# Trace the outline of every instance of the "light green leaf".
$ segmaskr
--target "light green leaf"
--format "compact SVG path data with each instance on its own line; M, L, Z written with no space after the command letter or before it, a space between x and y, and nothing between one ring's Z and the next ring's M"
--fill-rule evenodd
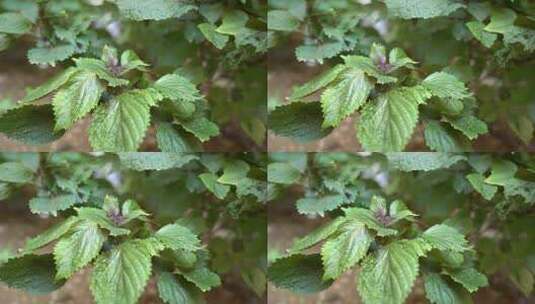
M468 142L464 142L460 139L455 136L443 123L434 120L427 122L424 132L425 142L428 147L433 150L439 152L453 152L470 151L471 148Z
M462 116L458 118L452 119L448 119L448 122L456 129L460 131L467 137L472 140L476 139L480 135L488 133L488 128L485 122L472 115L465 115L467 116Z
M247 14L240 10L233 10L226 12L223 18L222 24L215 30L221 34L232 35L236 36L236 35L243 31L249 18Z
M73 232L69 237L61 239L54 248L54 258L56 263L57 271L56 278L60 279L64 278L67 279L73 274L82 268L94 259L99 253L106 238L99 229L96 224L88 221L85 221L78 224L74 227Z
M294 32L299 26L299 20L288 11L280 10L272 10L268 12L268 30Z
M109 86L113 87L120 86L124 86L129 84L129 80L119 78L110 71L107 66L105 62L101 60L92 58L78 58L74 60L77 67L81 70L93 73L97 75L101 79L105 80Z
M23 290L28 293L34 295L38 295L47 294L61 287L66 282L63 280L56 280L56 271L52 254L47 254L45 255L26 255L9 259L7 262L0 265L0 281L8 285L9 287Z
M56 119L56 130L71 128L76 122L96 107L104 90L104 88L99 81L94 73L88 72L84 72L74 75L70 80L70 85L57 92L52 101L52 103Z
M363 208L344 208L343 210L346 215L346 219L351 219L363 224L370 229L376 231L378 236L384 237L385 236L395 235L399 232L397 230L386 227L385 223L382 222L377 218L375 213L371 210ZM384 214L386 215L386 211Z
M324 91L321 97L321 102L324 115L324 122L322 126L323 128L331 126L336 128L340 123L340 122L358 110L367 100L373 86L361 70L356 69L352 69L344 72L340 75L337 83Z
M397 82L397 78L392 76L386 75L386 71L380 70L374 62L370 58L362 56L342 56L346 64L346 66L361 70L367 75L376 79L379 84L393 83Z
M63 135L63 133L54 131L54 116L52 106L49 104L37 106L29 105L20 107L9 110L0 117L0 131L10 138L27 144L39 145L48 143L56 140Z
M466 160L465 156L458 154L446 153L424 152L408 152L404 153L398 152L391 152L386 154L390 165L394 168L403 171L429 171L448 168L460 161Z
M145 287L151 274L151 260L162 248L160 244L152 239L134 240L129 240L115 247L107 254L99 256L96 261L92 274L90 287L97 304L132 304L137 302Z
M203 23L198 25L198 27L201 32L208 41L212 43L215 47L219 49L223 49L229 40L229 37L225 35L218 33L215 26L209 23Z
M58 195L51 197L36 197L32 198L29 202L29 206L32 213L37 214L41 214L45 215L50 214L56 216L58 211L67 210L78 202L78 200L76 196L72 194L64 194L62 195Z
M444 72L436 72L426 77L423 81L422 84L431 94L440 98L464 99L471 96L464 84L454 76L448 73Z
M356 222L350 222L340 226L336 237L330 239L322 246L321 253L323 263L325 271L323 278L325 280L332 279L336 279L341 276L344 272L356 265L366 254L373 239L368 232L366 228L363 224Z
M384 0L390 14L404 19L421 18L431 18L441 16L446 16L452 13L458 9L464 7L464 4L456 0L428 0L424 1L414 0Z
M72 76L80 70L70 67L56 76L55 76L40 86L33 89L28 90L26 95L21 102L25 103L39 99L49 94L53 91L57 89L69 81Z
M160 297L165 303L170 304L191 304L204 303L204 301L202 300L200 292L188 284L179 280L175 275L169 272L163 272L158 275L158 279L157 283L158 291Z
M75 217L69 217L68 219L61 221L45 231L34 237L26 241L26 244L24 248L25 253L31 252L48 244L58 239L70 231L73 226L80 220Z
M445 273L450 276L453 280L460 284L471 293L475 292L480 288L488 285L488 281L485 275L479 272L473 268L465 268L458 270L450 270Z
M200 241L196 235L188 228L178 224L169 224L159 229L154 236L165 246L174 250L178 250L179 249L183 250L194 251L200 248Z
M212 193L218 198L220 199L224 199L230 190L230 186L221 184L217 182L218 177L215 174L211 173L204 173L200 175L199 176L199 177L207 189Z
M177 74L169 74L164 76L157 80L154 84L154 88L158 91L165 97L173 100L177 100L196 101L201 99L202 97L199 91L191 81L184 77Z
M313 62L316 61L322 64L325 59L332 58L337 55L345 49L345 43L339 41L335 42L327 42L319 44L307 45L301 45L295 49L295 53L298 60L304 62L309 61Z
M126 17L135 20L161 20L171 18L178 18L191 11L196 9L196 6L185 3L183 1L167 0L158 0L142 1L142 2L135 0L118 0L117 5L122 14Z
M130 233L130 230L123 228L118 227L118 223L115 223L110 219L105 211L101 209L89 207L82 207L76 209L79 218L82 219L87 220L96 224L100 227L110 231L110 235L114 236L127 235Z
M331 195L327 195L318 197L307 197L299 199L296 203L297 210L301 214L306 214L313 215L317 214L323 216L325 212L337 209L339 207L345 203L345 197L342 195L335 194Z
M194 284L200 289L204 292L208 291L217 286L221 285L221 281L218 275L207 268L203 265L197 265L193 270L187 271L182 271L180 272L185 279Z
M493 185L485 184L485 177L478 173L473 173L466 176L467 179L476 191L481 194L483 198L487 200L491 200L494 196L496 193L498 189L497 187Z
M298 181L301 175L298 169L289 164L285 163L270 163L268 166L268 181L273 183L284 184L290 184L294 183Z
M54 67L57 62L63 61L71 57L76 51L76 47L72 45L61 45L49 48L47 47L33 48L28 51L28 58L30 63L35 64L47 64Z
M357 130L359 140L367 151L402 151L409 141L415 127L418 121L418 105L424 102L431 94L424 88L420 86L414 87L406 87L395 89L381 95L375 100L368 103L362 111L360 122L358 122Z
M292 102L292 103L276 107L270 114L268 119L271 130L276 134L280 136L288 137L298 142L303 143L320 139L328 135L332 130L332 128L322 128L323 120L323 115L320 102Z
M423 233L422 238L426 240L432 247L439 250L448 251L461 252L469 249L468 243L464 236L455 229L449 226L442 224L438 224L440 225L435 225L429 228Z
M327 86L335 80L341 72L347 69L347 67L341 64L334 67L330 69L326 72L298 87L294 88L292 95L290 97L291 100L299 100L314 93L323 88Z
M318 292L328 288L334 282L331 280L322 280L324 273L320 254L306 255L297 254L286 257L280 258L273 262L268 269L268 278L276 287L288 289L297 294L309 294Z
M458 293L455 289L451 287L448 283L440 274L436 273L426 273L424 276L424 283L426 295L427 299L433 304L468 304Z
M193 152L201 150L199 146L190 135L181 130L179 130L170 123L159 123L156 128L156 137L159 149L163 152L179 153L186 152Z
M475 38L482 43L485 47L489 48L493 45L497 38L497 34L491 33L484 31L485 26L482 22L478 21L471 21L466 23L467 27Z
M358 282L357 289L365 304L373 304L377 303L386 304L402 304L409 294L419 271L419 257L424 256L429 249L424 242L417 240L400 240L393 242L382 248L375 254L371 254L366 257L362 263L362 267L358 277Z
M142 90L131 90L116 97L106 104L99 106L94 114L94 118L89 129L89 138L91 145L95 150L111 152L130 151L136 151L144 137L150 122L150 107L154 106L156 102L160 100L162 96L153 89L146 89Z
M185 119L179 119L177 122L187 131L194 135L198 139L202 142L208 141L211 138L220 135L219 127L214 123L205 117L201 116L201 112L197 114L194 114L191 118Z
M18 183L22 184L26 183L30 183L33 179L34 174L31 169L20 163L16 162L5 162L0 164L0 181L12 183Z
M328 238L336 232L340 226L342 224L348 220L343 217L337 217L336 219L324 225L319 228L308 234L304 237L296 240L289 251L291 254L303 252L302 251L307 249Z
M494 160L491 167L491 173L484 181L485 183L493 185L504 186L510 183L515 179L515 175L518 170L518 166L514 163L508 160L502 159Z
M118 155L122 164L126 167L137 171L156 170L156 171L174 168L181 168L193 160L199 159L194 155L182 153L163 153L141 152L120 152Z
M11 13L6 13L0 14L0 33L15 34L23 34L28 33L31 29L32 25L31 21L19 13L15 13L9 12Z

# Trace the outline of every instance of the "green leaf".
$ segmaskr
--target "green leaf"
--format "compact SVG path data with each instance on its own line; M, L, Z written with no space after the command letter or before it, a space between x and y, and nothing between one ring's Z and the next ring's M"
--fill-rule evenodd
M444 124L438 121L433 120L426 123L424 132L425 142L428 147L433 150L439 152L455 152L470 151L471 149L469 143L465 142L458 138Z
M74 60L78 68L82 70L96 74L99 78L104 80L109 83L107 84L112 87L128 85L129 81L125 79L117 78L108 68L105 62L101 60L92 58L78 58Z
M57 62L63 61L71 57L76 51L76 47L72 45L60 45L53 47L49 48L47 47L33 48L28 51L28 59L31 64L47 64L54 67Z
M301 214L305 214L312 215L317 214L323 216L325 212L337 209L339 207L345 203L345 197L342 195L335 194L331 195L327 195L319 197L308 197L299 199L296 203L297 210Z
M0 280L12 288L21 289L30 294L35 295L47 294L61 287L66 282L63 280L55 280L56 274L54 260L52 254L40 255L31 255L33 254L12 258L0 266Z
M60 279L64 278L67 279L73 274L82 268L94 259L99 253L106 238L99 229L96 224L88 221L84 221L75 226L72 233L69 237L61 239L54 248L54 258L56 263L57 271L56 278Z
M533 291L535 280L533 275L531 271L525 266L521 268L519 267L513 267L510 272L509 278L520 291L528 298Z
M431 94L440 98L449 98L458 100L466 98L471 96L464 84L454 76L448 73L444 72L436 72L426 77L423 81L422 84Z
M0 164L0 181L14 183L21 183L19 184L30 183L33 179L33 175L34 175L33 171L24 165L20 163L16 162L5 162Z
M182 271L180 272L185 279L192 283L204 292L208 291L217 286L221 285L221 281L218 275L207 268L203 265L197 265L193 270L187 271Z
M212 43L215 47L219 49L223 49L229 40L229 37L225 35L218 33L215 26L209 23L203 23L198 25L198 27L201 32L208 41Z
M384 237L385 236L395 235L399 232L397 230L386 227L385 223L383 223L377 218L375 213L371 210L366 209L362 208L344 208L343 210L346 215L346 219L351 219L363 224L370 229L375 230L378 236ZM386 215L386 212L383 213Z
M343 217L339 217L334 220L324 225L310 233L304 237L296 240L289 251L291 254L303 252L302 251L307 249L328 238L335 233L342 224L348 220Z
M168 0L158 0L144 1L142 2L134 0L118 0L117 5L122 14L126 17L135 20L161 20L171 18L177 18L197 8L193 5L187 4L182 1Z
M204 302L201 297L201 295L198 290L197 290L188 284L179 280L175 275L169 272L163 272L158 275L158 279L157 283L158 291L160 297L165 303L170 304L195 304Z
M282 10L272 10L268 12L268 29L276 31L283 31L292 32L298 29L300 23L298 19L289 12Z
M117 227L117 224L112 221L104 210L96 208L88 207L82 207L76 209L79 218L90 221L107 230L110 231L110 235L114 236L127 235L130 233L130 230L122 228Z
M165 170L173 168L180 168L193 160L199 159L197 156L183 153L172 153L130 152L120 152L118 155L122 164L126 167L137 171L156 170Z
M336 41L338 42L327 42L319 44L311 45L304 45L297 47L295 51L297 59L302 62L311 61L313 62L316 61L323 65L323 60L334 57L344 50L346 46L344 42Z
M202 99L202 97L199 91L191 81L184 77L177 74L169 74L164 76L157 80L154 84L154 88L162 94L166 98L174 100L196 101Z
M47 215L45 214L57 215L57 212L60 211L67 210L78 202L77 196L72 194L64 194L51 197L36 197L32 198L29 202L29 206L32 213L36 214L40 214Z
M398 152L391 152L386 154L390 165L394 168L403 171L429 171L448 168L460 161L466 160L465 156L458 154L427 152L408 152L404 153Z
M407 55L402 49L398 48L394 48L390 51L389 56L389 64L392 65L390 72L400 68L403 67L413 68L413 65L417 63L417 62L413 60L409 57Z
M485 26L482 22L478 21L471 21L466 23L467 28L468 28L474 37L475 38L482 43L485 47L489 48L493 45L497 38L497 34L491 33L484 31Z
M70 85L57 92L52 101L52 103L56 119L56 130L71 128L75 122L82 118L88 113L96 107L104 90L104 88L99 81L94 73L88 72L84 72L74 75L70 80Z
M39 99L47 95L56 90L63 85L68 82L71 77L79 71L78 69L71 67L65 70L58 75L50 79L46 82L40 86L33 89L29 89L26 95L21 102L25 103Z
M295 293L302 294L309 294L318 292L328 288L334 282L331 280L322 280L324 273L320 254L306 255L297 254L286 257L280 258L273 262L268 269L268 278L276 287L288 289Z
M284 163L270 163L268 166L268 181L273 183L284 184L292 184L298 181L301 175L300 171L291 165Z
M336 279L341 276L344 272L356 265L367 253L369 247L373 239L368 232L366 228L363 224L356 222L350 222L340 226L336 237L330 239L322 246L321 253L323 263L325 271L323 278L324 280L331 279Z
M224 199L230 190L230 186L221 184L217 182L218 177L215 174L211 173L204 173L200 175L199 176L199 177L207 189L212 193L218 198L222 200L223 199Z
M106 104L99 106L95 112L93 120L89 129L89 138L91 145L95 150L111 152L130 151L136 151L144 137L150 122L150 107L154 106L161 98L162 96L153 89L146 89L142 90L133 90L122 94L116 97Z
M427 299L433 304L469 304L463 300L456 290L450 286L446 280L439 274L435 273L426 273L424 276L424 283L426 295Z
M479 272L473 268L464 268L457 270L450 270L446 272L453 280L460 284L471 293L475 292L480 288L488 285L488 281L485 275Z
M357 127L358 137L364 148L368 151L402 151L409 141L415 127L418 121L418 105L422 103L430 96L428 91L419 85L415 87L406 87L395 89L381 95L375 100L367 104L362 111L361 117Z
M456 0L428 0L424 1L414 0L384 0L390 14L404 19L421 18L431 18L441 16L446 16L452 13L458 9L463 7L465 5Z
M301 86L294 88L292 95L290 97L291 100L298 100L310 95L327 86L333 82L338 76L341 72L347 69L347 67L343 65L339 64L317 77L309 81Z
M0 15L0 33L15 34L23 34L28 33L31 29L32 25L31 21L19 13L4 13Z
M74 224L78 223L79 219L75 217L69 217L68 219L61 221L45 231L34 237L26 241L26 244L23 250L26 254L40 248L58 239L70 231Z
M243 31L249 18L247 14L240 10L231 10L226 12L223 18L222 24L215 30L221 34L232 35L236 36L236 35Z
M107 254L99 256L96 261L92 274L90 287L97 304L106 304L110 303L119 304L132 304L137 302L145 287L151 274L151 259L155 255L162 249L157 242L151 239L146 239L142 240L136 239L134 240L129 240L115 247Z
M496 186L492 185L485 184L485 177L478 173L473 173L466 176L467 179L476 191L481 194L483 198L487 200L491 200L494 196L496 193L498 189Z
M468 243L464 236L455 229L449 226L442 224L438 224L440 225L435 225L429 228L423 233L422 238L426 240L432 247L439 250L448 251L461 252L469 249Z
M448 119L448 122L456 129L460 131L467 137L472 140L476 139L480 135L488 133L488 129L486 123L476 117L471 115L463 116L453 119Z
M177 224L169 224L159 229L154 236L165 246L172 249L176 250L180 249L184 250L193 251L200 249L200 241L196 235L188 228Z
M163 152L179 153L186 152L190 152L199 151L201 148L194 140L190 135L181 130L179 130L170 123L159 123L156 128L156 137L159 149Z
M362 263L362 267L358 279L358 284L357 289L365 304L379 303L384 304L402 304L409 294L419 271L419 257L424 256L429 249L424 242L417 240L401 240L393 242L382 248L375 254L371 254L366 257Z
M356 69L352 69L342 73L337 83L324 91L321 97L322 108L324 115L324 122L322 127L337 127L340 123L343 120L359 109L367 100L373 86L361 70Z
M342 56L347 66L357 69L361 70L367 75L376 79L377 83L382 84L393 83L397 82L397 78L392 76L386 75L384 71L380 70L376 64L370 58L362 56ZM386 58L379 60L379 62L386 61Z
M201 112L193 113L193 116L187 119L180 119L176 122L179 124L187 131L194 135L198 139L202 142L206 141L213 137L220 135L219 127L214 123L202 115L205 115Z
M303 143L323 138L329 134L332 130L332 128L322 128L323 120L323 115L320 102L293 102L285 105L279 106L269 114L269 119L268 119L271 130L276 134L280 136L288 137L300 143Z
M493 185L505 186L515 179L515 175L518 170L518 166L514 163L508 160L501 159L495 160L492 164L491 169L491 173L484 181L485 183Z
M63 135L63 133L54 131L54 116L52 106L49 104L37 106L29 105L15 108L4 113L0 118L0 131L10 138L26 144L39 145L48 143L56 140Z

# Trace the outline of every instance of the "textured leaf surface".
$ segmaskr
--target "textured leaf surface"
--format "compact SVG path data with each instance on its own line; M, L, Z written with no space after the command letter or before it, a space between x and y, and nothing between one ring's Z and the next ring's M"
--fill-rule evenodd
M69 237L61 239L54 248L54 258L56 263L57 271L56 277L59 279L64 278L66 279L93 260L99 253L106 238L95 223L85 221L76 225L72 233Z
M77 196L70 194L64 194L51 197L35 197L30 200L29 205L31 212L37 214L41 214L45 215L47 214L56 215L58 211L66 210L71 207L77 203Z
M76 50L75 46L71 45L61 45L50 48L43 47L41 48L33 48L28 51L28 58L30 63L35 64L47 64L53 66L59 61L63 61L69 58L74 54Z
M0 164L0 181L14 183L29 183L33 178L33 171L21 163L15 162L5 162Z
M48 143L57 140L63 133L54 132L54 116L52 106L48 104L46 105L38 106L28 105L13 109L8 111L1 116L0 123L0 131L10 138L27 144L39 145Z
M485 182L485 178L481 174L475 173L473 173L466 176L467 179L476 191L480 193L486 200L491 200L494 196L496 193L498 189L496 186L487 184Z
M430 18L440 16L446 16L460 8L465 6L458 1L454 0L428 0L424 1L414 0L384 0L389 12L393 15L406 19L417 18Z
M74 60L78 68L87 72L93 73L97 75L101 79L105 80L108 84L108 85L113 87L120 86L129 85L129 80L119 78L111 72L104 61L98 59L90 58L78 58Z
M122 152L118 154L121 162L125 167L139 171L152 170L164 170L174 168L180 168L193 160L198 159L198 156L181 153L155 153L147 152L143 153L133 152Z
M156 137L159 149L163 152L173 153L192 152L201 150L201 147L192 139L190 134L187 134L183 131L178 129L170 123L158 123L156 131Z
M94 117L89 130L89 139L92 146L95 150L111 152L132 151L136 151L141 142L150 123L150 107L155 105L162 96L150 89L144 90L136 90L121 94L114 99L108 104L100 106L95 112Z
M431 121L426 124L424 132L425 140L426 145L431 149L438 152L453 152L470 151L471 149L470 145L456 138L454 134L443 124L437 121Z
M394 229L388 228L377 218L375 213L371 210L363 208L345 208L344 211L348 219L352 219L363 224L370 229L375 230L378 236L384 236L395 235L399 232Z
M388 158L390 165L396 169L404 171L428 171L448 168L462 160L466 160L465 156L457 154L426 152L412 152L402 153L392 152L386 154Z
M75 217L70 217L63 221L62 221L31 239L27 240L26 244L24 248L24 252L30 252L34 250L42 247L58 239L71 230L74 224L80 221Z
M332 235L337 231L341 224L342 224L346 221L343 217L338 217L338 218L328 223L308 234L304 237L296 240L290 250L291 253L298 253L313 246L318 243L326 239Z
M402 151L408 142L418 121L418 105L424 102L429 96L429 92L421 87L412 87L408 88L401 88L392 90L380 96L375 100L369 103L364 107L360 121L357 126L358 137L364 148L368 151Z
M268 181L273 183L284 184L290 184L295 183L299 179L301 175L300 171L291 165L284 163L270 163L268 166Z
M326 89L321 96L321 102L324 115L324 119L323 127L335 127L339 125L341 121L351 115L365 103L373 87L371 83L362 71L357 69L353 69L343 72L336 84Z
M295 88L290 98L292 100L298 100L310 95L327 86L335 80L341 72L348 68L343 65L338 65L333 68L329 69L328 71L309 81L301 86Z
M268 29L278 31L286 31L291 32L296 30L299 26L299 20L288 11L280 10L272 10L268 12Z
M209 23L203 23L198 25L198 27L201 32L207 40L211 42L215 47L219 49L223 49L229 40L229 36L224 35L217 32L215 26Z
M183 250L194 251L200 248L200 241L196 235L188 228L178 224L170 224L161 228L156 232L155 237L164 245L169 248L176 250L180 249Z
M435 225L429 228L423 233L422 238L426 240L432 247L437 249L446 251L449 250L456 252L460 252L464 251L468 249L468 243L464 236L455 229L449 226L442 224L438 224L440 225Z
M92 274L90 287L96 302L100 304L116 303L117 304L129 304L136 303L143 291L147 283L151 273L151 258L161 250L157 243L150 239L143 240L129 240L114 248L106 255L100 256L95 263L94 269Z
M462 300L454 289L448 285L447 281L439 274L435 273L429 273L424 276L424 283L426 295L427 299L433 304L460 304L467 303Z
M224 199L230 190L230 186L222 184L217 181L218 177L215 174L211 173L204 173L200 175L199 176L199 177L207 189L215 195L216 197L220 199Z
M4 13L0 15L0 33L15 34L24 34L30 31L32 24L26 17L19 13Z
M448 271L447 274L455 281L460 284L471 293L475 292L480 288L488 285L488 281L485 275L484 275L473 268L462 268L464 269Z
M339 229L339 234L335 237L328 240L322 247L321 251L322 259L325 271L324 275L324 279L335 279L341 276L346 271L353 267L365 256L372 241L372 238L363 224L356 222L350 222L342 225Z
M71 128L75 122L82 118L88 113L96 107L105 88L100 83L95 74L90 72L81 72L71 78L72 83L67 87L57 92L52 101L53 106L56 119L56 130Z
M300 294L305 294L316 293L329 287L334 282L330 280L323 281L322 279L324 273L322 265L321 257L319 254L309 255L302 255L298 254L278 259L269 266L268 273L268 278L277 287L291 290L293 292Z
M43 84L33 89L28 90L27 94L22 100L24 103L38 99L43 97L49 94L53 91L57 89L67 82L74 74L79 71L75 68L71 67L50 79Z
M302 198L297 201L296 204L297 209L300 214L311 214L309 215L318 214L322 216L324 213L328 211L334 210L344 204L346 198L342 195L335 194L333 195L327 195L319 197L314 197Z
M159 20L171 18L177 18L196 8L195 6L188 4L183 1L167 0L149 0L145 1L129 0L118 0L117 3L120 11L128 18L136 20Z
M429 248L426 247L424 242L417 240L401 240L392 243L385 247L380 249L376 255L371 255L367 256L362 264L362 268L358 276L358 291L365 304L373 304L377 303L388 304L400 304L404 302L411 290L419 270L419 257L423 256Z
M322 128L323 120L323 115L320 102L292 102L292 103L280 106L274 109L269 116L269 121L270 129L277 135L288 137L300 143L316 140L327 136L332 130L332 128Z
M66 282L62 280L58 281L55 280L55 269L54 260L52 254L45 255L27 255L11 259L0 266L0 280L10 287L24 290L24 291L34 295L47 294L61 287Z
M472 115L462 116L456 119L452 119L448 120L452 126L456 129L460 131L467 137L472 140L476 139L480 135L488 133L488 128L485 122Z
M179 100L194 101L198 100L202 98L201 94L192 82L186 78L177 74L169 74L164 76L157 80L154 84L154 88L160 92L164 97L174 100Z
M466 98L470 96L463 82L462 82L452 75L444 72L437 72L427 76L421 84L430 91L434 95L441 98L445 98L460 99Z
M203 265L194 268L193 270L185 272L181 272L181 273L185 279L192 283L204 292L208 291L217 286L221 285L221 280L217 274L211 271Z
M130 230L123 228L117 227L116 223L112 222L112 220L108 217L106 212L101 209L89 207L82 207L75 210L78 212L79 219L84 219L92 222L96 224L100 227L108 230L112 236L126 235L130 233Z
M190 286L185 284L179 280L175 275L169 272L162 272L158 277L157 285L160 298L167 304L195 304L205 302L200 299L199 292Z

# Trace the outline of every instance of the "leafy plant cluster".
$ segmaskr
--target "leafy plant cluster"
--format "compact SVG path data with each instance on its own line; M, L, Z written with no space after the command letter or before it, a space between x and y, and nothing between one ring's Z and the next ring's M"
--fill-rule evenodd
M479 136L489 133L494 136L503 136L498 130L509 128L518 140L528 145L533 137L533 95L528 84L532 82L533 54L535 43L534 6L528 1L456 1L452 0L420 1L279 1L269 1L269 32L272 37L270 44L276 53L289 43L297 46L295 50L296 59L311 65L323 65L323 75L295 88L287 104L278 105L270 112L270 128L274 133L301 142L315 140L326 136L346 118L360 112L356 125L358 139L366 151L399 151L405 148L417 126L422 124L426 147L432 150L443 152L468 151ZM518 147L518 143L501 138L509 144ZM388 46L391 50L388 54L383 46Z
M2 199L19 200L30 193L29 208L33 214L57 217L57 224L27 241L24 247L15 254L10 253L0 264L0 281L13 288L21 289L31 294L45 294L60 288L72 275L85 268L91 268L90 288L96 303L137 303L151 277L155 280L160 298L165 303L204 303L204 293L225 284L233 276L252 297L265 297L266 248L265 211L265 160L263 155L244 155L226 156L219 154L134 153L87 155L76 153L35 154L31 153L3 153L0 174Z
M8 51L24 49L27 44L35 44L27 53L29 62L43 67L59 64L67 68L42 86L29 90L29 95L17 104L4 105L2 109L13 107L6 115L9 122L0 127L0 131L17 140L31 144L43 144L58 138L78 120L84 117L99 105L106 105L109 114L94 114L94 120L112 127L119 138L101 138L97 126L90 128L91 148L100 151L137 151L149 125L157 129L158 148L165 152L187 152L200 150L200 144L221 134L221 127L231 128L242 141L235 140L234 144L244 146L262 146L265 138L265 92L264 87L266 40L265 4L262 0L246 1L178 1L160 0L143 2L126 0L109 1L79 0L16 1L4 0L0 2L0 49ZM54 110L46 106L36 107L34 100L40 99L54 92ZM146 91L130 91L147 89L159 79L167 86L165 94ZM177 122L181 119L191 121L187 128ZM42 124L36 129L29 122L36 119ZM129 103L127 110L120 105ZM102 121L105 115L109 121Z
M466 154L422 152L354 155L345 153L294 154L274 153L267 168L274 205L284 197L296 197L296 209L302 215L328 218L323 226L296 240L285 256L275 259L268 269L269 280L276 286L301 294L315 293L330 287L337 278L352 269L360 269L356 275L357 291L364 303L404 303L417 279L421 278L427 299L432 303L472 303L471 294L483 287L489 286L506 294L523 293L525 297L531 297L534 285L533 242L535 236L530 229L535 209L533 159L530 154Z

